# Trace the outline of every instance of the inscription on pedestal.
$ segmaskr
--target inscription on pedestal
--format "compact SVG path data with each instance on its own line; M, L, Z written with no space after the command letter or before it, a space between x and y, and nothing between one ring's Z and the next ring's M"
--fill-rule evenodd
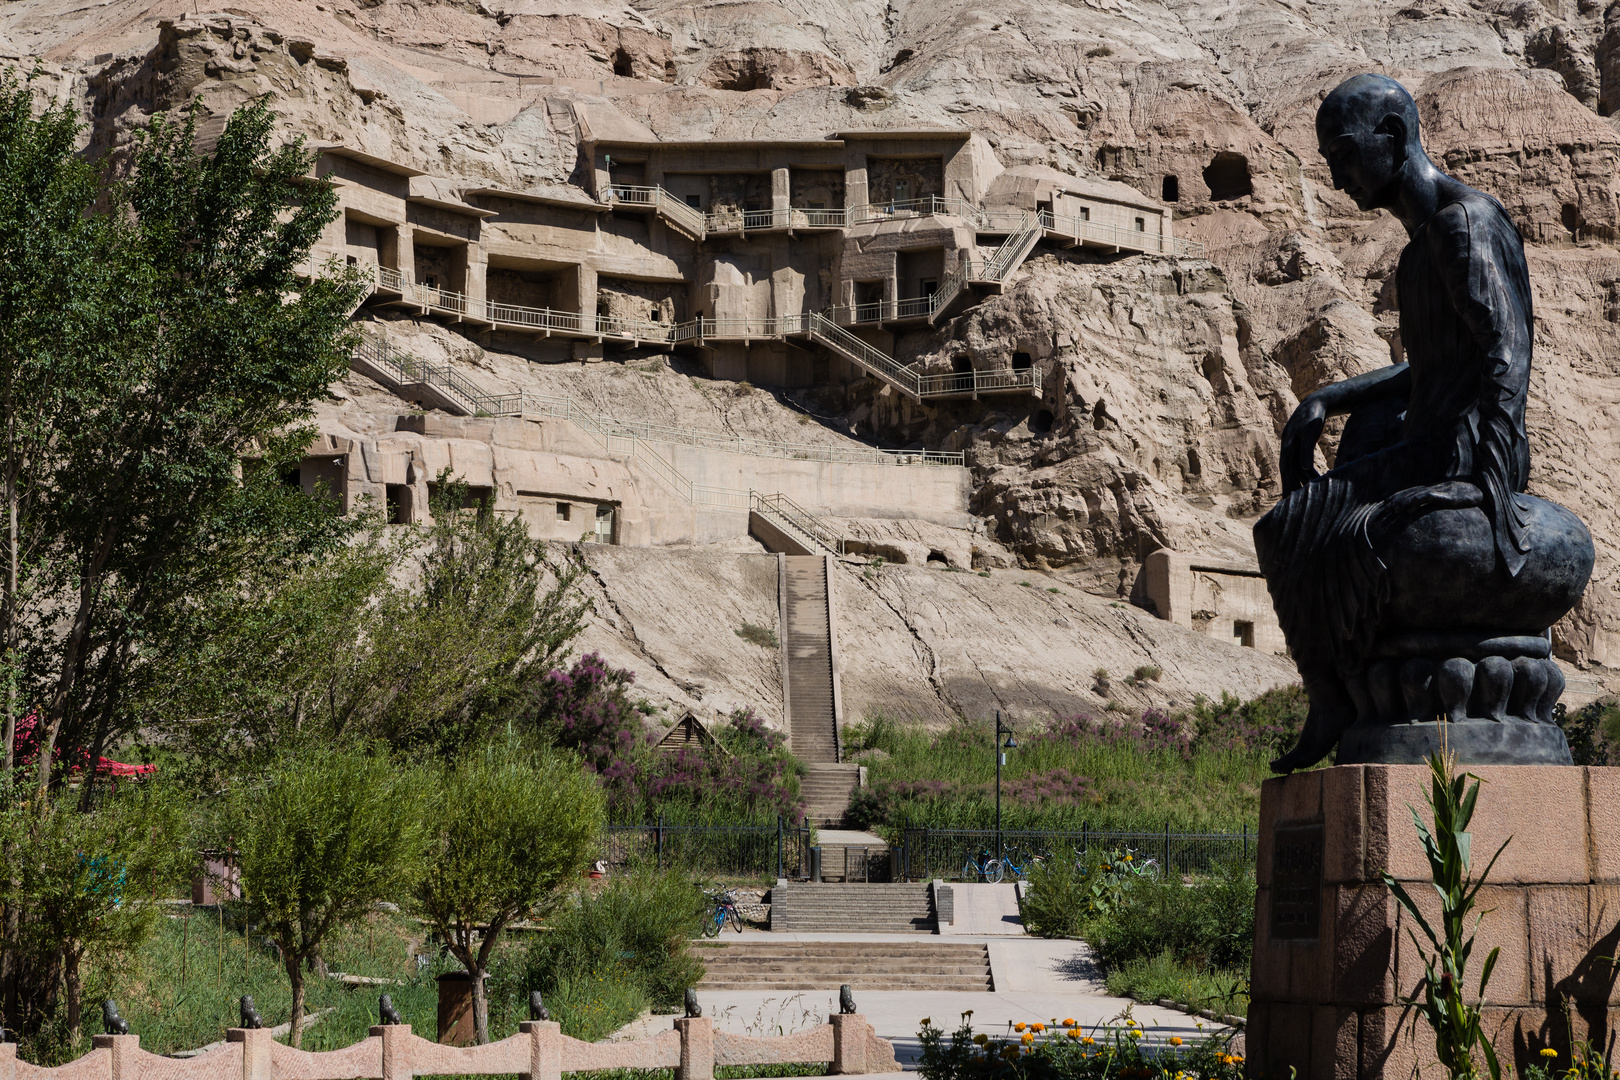
M1320 824L1277 828L1274 833L1270 935L1271 941L1314 940L1319 936L1322 879L1324 826Z

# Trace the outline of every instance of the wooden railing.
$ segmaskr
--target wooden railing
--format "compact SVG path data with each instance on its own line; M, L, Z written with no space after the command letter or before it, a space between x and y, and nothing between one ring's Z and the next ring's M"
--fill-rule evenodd
M270 1029L229 1029L221 1047L183 1060L141 1050L139 1035L98 1035L87 1054L60 1067L39 1067L17 1059L15 1043L0 1044L0 1080L408 1080L415 1076L517 1075L525 1080L558 1080L563 1074L623 1069L675 1069L682 1080L712 1080L716 1066L826 1062L830 1074L849 1075L899 1071L891 1043L878 1037L862 1015L831 1016L830 1022L793 1035L754 1037L715 1032L710 1017L676 1018L670 1031L635 1041L591 1043L564 1036L554 1021L526 1021L517 1035L483 1046L458 1047L443 1045L414 1035L409 1025L373 1026L365 1039L339 1051L307 1052L276 1042Z

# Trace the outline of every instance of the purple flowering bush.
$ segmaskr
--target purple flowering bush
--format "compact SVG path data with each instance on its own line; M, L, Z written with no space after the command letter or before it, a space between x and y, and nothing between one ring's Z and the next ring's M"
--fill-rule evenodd
M601 784L608 798L610 819L621 822L667 821L774 821L778 814L794 822L804 816L798 781L799 765L786 751L784 737L769 728L748 708L735 712L716 734L723 746L658 750L646 703L630 699L635 673L611 667L593 652L577 659L568 671L553 670L543 682L535 723L540 737L555 746L576 751Z

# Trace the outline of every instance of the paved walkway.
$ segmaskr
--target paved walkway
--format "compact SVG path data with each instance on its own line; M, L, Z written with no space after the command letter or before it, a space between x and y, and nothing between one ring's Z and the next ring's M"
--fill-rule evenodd
M961 1022L961 1014L971 1009L974 1029L989 1033L1005 1033L1010 1023L1072 1018L1087 1027L1117 1021L1127 1009L1155 1040L1176 1035L1189 1039L1212 1026L1186 1014L1107 995L1085 944L1078 941L961 933L950 938L953 943L985 943L990 950L994 992L866 991L855 993L858 1011L867 1017L879 1035L892 1041L903 1068L914 1071L920 1051L918 1029L925 1016L949 1033ZM791 1033L824 1023L837 1009L837 991L700 991L696 993L705 1015L714 1017L717 1030L762 1036ZM739 936L728 932L722 940L750 942L877 941L938 942L940 937L913 934L793 933L751 931ZM671 1016L646 1016L613 1037L639 1039L670 1027Z
M941 923L938 933L959 941L963 935L1024 935L1024 930L1015 883L957 883L950 885L953 895L954 919L952 923Z

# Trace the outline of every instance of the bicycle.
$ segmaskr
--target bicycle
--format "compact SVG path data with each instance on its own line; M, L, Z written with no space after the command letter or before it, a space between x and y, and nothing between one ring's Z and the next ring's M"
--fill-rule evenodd
M704 920L700 927L701 937L712 938L718 936L724 928L728 919L733 927L739 934L743 932L742 922L734 894L728 889L704 890L704 896L715 905L711 913Z
M1010 870L1017 879L1027 879L1028 872L1045 861L1045 856L1022 849L1018 849L1005 854L1003 861L1005 868Z
M962 877L964 881L971 881L976 877L988 883L998 883L1002 880L1004 869L1002 862L991 855L988 849L982 849L977 858L970 857L963 868Z

